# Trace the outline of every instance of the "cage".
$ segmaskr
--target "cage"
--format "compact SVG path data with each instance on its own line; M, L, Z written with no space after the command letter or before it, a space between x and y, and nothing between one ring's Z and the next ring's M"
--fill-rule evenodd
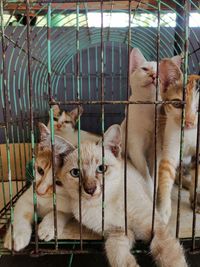
M16 202L27 188L26 180L29 172L34 171L27 168L27 164L35 159L35 147L38 140L37 122L47 123L50 114L51 120L53 115L52 107L53 103L52 98L64 109L70 110L74 107L82 105L84 109L83 116L79 119L78 128L103 135L108 126L115 123L122 123L125 107L138 104L129 102L130 91L129 76L129 59L131 47L138 47L142 52L147 60L158 61L181 53L184 60L184 78L189 74L199 73L200 51L200 23L199 4L198 0L164 1L155 0L121 1L116 0L104 1L49 1L33 1L29 0L21 1L1 0L1 45L0 50L1 58L0 89L1 93L0 116L0 175L1 179L0 210L0 255L9 254L27 254L36 255L66 253L71 254L92 251L102 251L98 248L103 243L104 237L92 233L77 223L73 222L67 226L61 239L57 237L55 231L55 239L49 242L39 241L37 235L37 225L39 220L36 208L34 214L35 232L28 247L19 252L9 251L3 248L3 238L9 224L13 222L13 210ZM170 225L172 231L183 243L187 243L189 251L199 253L199 241L200 233L199 214L191 210L188 203L188 192L183 189L181 183L182 171L179 184L173 190L173 212ZM164 102L157 100L151 104L156 107ZM180 169L182 169L182 155L180 155ZM56 200L53 207L56 209ZM155 215L152 208L152 217ZM199 125L197 139L199 135Z

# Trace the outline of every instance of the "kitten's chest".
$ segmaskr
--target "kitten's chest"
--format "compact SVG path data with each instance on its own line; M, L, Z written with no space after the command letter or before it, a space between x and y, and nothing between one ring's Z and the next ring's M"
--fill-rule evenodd
M195 153L196 149L196 145L197 133L197 129L192 129L188 131L186 130L184 134L184 156L187 156Z
M114 227L123 227L124 225L124 216L122 216L123 212L123 206L117 202L116 204L110 203L108 205L104 204L104 213L103 215L102 208L102 204L101 202L97 203L100 205L96 205L92 206L87 204L83 204L82 207L82 224L96 232L101 234L102 232L103 222L104 224L104 230L106 231ZM80 220L79 207L78 202L77 204L73 206L73 213L75 217L79 222Z

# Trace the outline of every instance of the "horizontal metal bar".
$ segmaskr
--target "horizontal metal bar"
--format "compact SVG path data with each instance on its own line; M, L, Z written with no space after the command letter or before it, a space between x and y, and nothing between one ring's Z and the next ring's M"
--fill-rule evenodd
M62 102L54 101L50 102L50 105L56 105L54 104L63 105L95 105L110 104L114 104L112 105L119 104L152 104L156 105L161 104L173 104L171 103L177 104L182 103L180 104L184 105L187 103L184 101L130 101L124 100L120 101L120 100L115 101L111 100L97 101L79 100L81 101L66 101Z

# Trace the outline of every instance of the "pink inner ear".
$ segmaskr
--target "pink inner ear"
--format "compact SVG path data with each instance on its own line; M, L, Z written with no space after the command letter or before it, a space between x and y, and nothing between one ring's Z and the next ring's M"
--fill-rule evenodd
M130 75L145 62L146 62L146 60L139 49L137 48L133 48L130 55L129 71L129 75Z
M162 60L159 66L159 77L163 87L162 89L164 90L168 89L167 88L170 84L175 82L180 79L181 75L181 72L177 65L171 60Z

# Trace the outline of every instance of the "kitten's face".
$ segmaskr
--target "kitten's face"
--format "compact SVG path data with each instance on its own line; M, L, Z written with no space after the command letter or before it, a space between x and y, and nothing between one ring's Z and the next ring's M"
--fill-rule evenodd
M135 87L148 87L152 85L156 86L156 78L157 66L156 62L150 62L146 61L146 60L142 54L139 49L135 48L131 51L130 58L130 68L129 72L130 78L130 82L134 87L134 89L138 89Z
M157 68L156 66L156 62L147 62L147 61L142 64L132 73L130 78L131 82L137 81L137 84L140 84L140 86L145 87L147 87L151 85L156 85L156 72Z
M40 137L40 141L38 145L38 152L36 158L35 166L36 180L36 188L37 194L43 197L48 197L52 195L53 191L53 182L52 161L51 138L50 132L48 128L43 124L39 122ZM57 177L57 173L61 168L63 164L64 157L66 156L72 145L68 144L65 139L55 135L54 144L54 156L55 156L54 160L55 164L54 168L56 181L56 194L63 194L64 189L62 184Z
M70 129L73 129L74 127L74 123L71 116L70 117L70 113L65 111L62 111L61 114L57 115L54 115L54 128L57 132L66 131Z
M102 150L100 145L93 144L89 143L81 144L81 169L78 168L78 153L77 149L70 154L67 158L64 166L61 173L61 180L64 186L69 193L72 198L78 200L79 196L79 173L81 176L82 181L81 194L82 198L85 199L90 200L102 197L103 183L102 177L104 172L105 178L105 194L109 197L112 193L113 190L118 183L118 176L120 172L120 163L113 155L109 150L105 150L105 156L104 167L102 164Z
M160 85L162 99L166 101L182 101L183 97L183 76L181 70L171 59L161 60L160 69L160 73L161 87ZM185 129L191 129L197 127L197 122L198 92L196 89L196 82L200 77L196 75L190 75L188 79L188 83L186 89L186 94L185 117ZM179 125L181 124L182 112L182 107L181 103L175 103L169 104L164 105L165 111L168 117L172 117L177 123Z
M58 105L54 105L53 107L54 117L54 128L57 134L59 135L59 133L64 132L66 132L70 130L75 129L76 124L78 119L78 116L82 114L83 110L81 106L78 111L78 108L73 109L71 112L63 111L61 111L59 106Z
M52 153L50 149L45 149L43 150L39 150L36 159L35 165L36 183L36 190L37 194L43 197L48 197L52 196L53 191L53 187L52 168ZM58 194L62 192L63 189L62 184L57 178L56 181L56 191ZM56 174L59 168L58 163L58 162L56 162L55 167L55 172Z
M79 177L81 177L81 198L90 201L94 199L102 199L103 173L105 176L105 194L106 198L112 197L113 193L118 187L120 181L119 177L121 176L121 159L120 155L121 149L121 131L119 125L114 125L109 128L105 134L104 139L105 150L104 165L102 165L102 149L101 144L97 144L90 142L82 143L80 149L80 170L78 164L78 149L74 149L65 159L65 163L59 175L64 187L69 194L73 199L78 200L79 198Z

